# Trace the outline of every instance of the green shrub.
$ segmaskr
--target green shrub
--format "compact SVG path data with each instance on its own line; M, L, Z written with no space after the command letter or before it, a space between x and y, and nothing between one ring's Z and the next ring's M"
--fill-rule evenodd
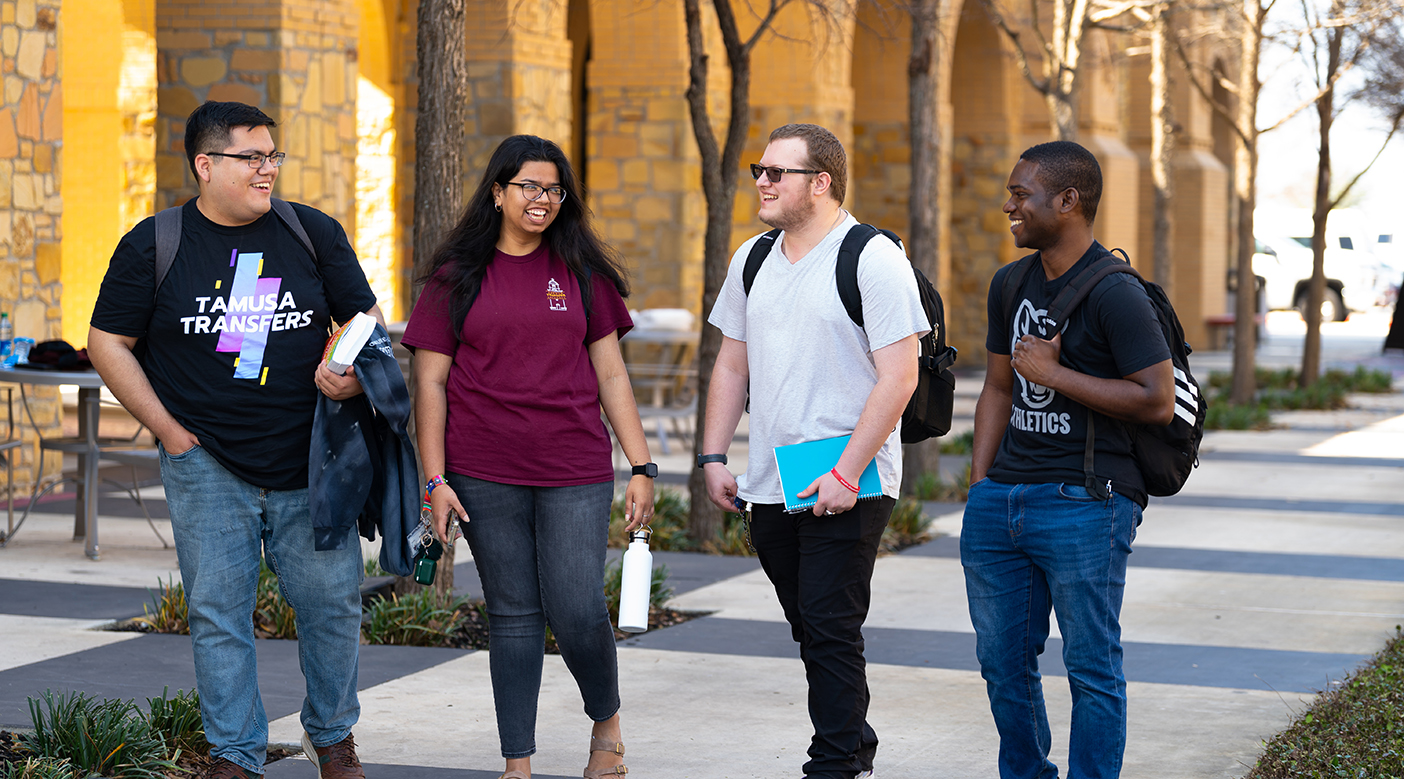
M36 757L29 757L24 760L11 763L0 774L0 779L81 779L77 770L69 760L60 758Z
M468 608L466 599L438 594L433 588L423 588L418 591L375 601L365 609L362 622L362 635L367 643L412 646L447 646L468 618L461 610Z
M917 477L914 487L914 497L922 501L963 502L967 499L970 481L970 464L966 463L960 472L947 481L938 474L927 472Z
M1231 404L1226 399L1210 400L1207 410L1205 425L1206 429L1257 430L1264 430L1271 428L1271 419L1268 410L1260 404L1244 405Z
M189 634L188 615L188 604L182 583L174 583L173 577L168 577L166 583L162 583L158 577L158 591L151 593L154 609L144 604L142 616L134 619L136 623L143 625L155 632L164 633Z
M256 593L255 608L253 618L256 637L292 640L297 640L296 614L283 596L277 577L267 565L265 561L261 561Z
M941 454L970 454L973 449L973 441L974 433L973 428L955 436L948 436L940 438L940 446L939 450Z
M607 564L604 572L603 583L605 598L609 611L611 623L617 624L621 597L622 579L622 560L616 560ZM650 610L662 609L673 596L673 588L666 585L669 573L666 565L654 565L650 588Z
M656 492L654 514L649 523L651 529L650 548L654 551L696 551L729 555L752 555L743 514L729 512L724 514L722 527L717 537L700 545L693 539L688 530L690 500L680 491L664 487ZM611 523L609 533L609 547L624 548L628 545L625 516L624 493L620 492L615 498L611 511Z
M85 777L95 774L132 779L157 779L164 776L164 770L176 768L167 758L167 748L164 739L152 730L147 720L130 700L94 700L83 693L75 692L67 694L45 691L40 699L28 698L34 730L23 738L24 746L38 757L69 760Z
M151 731L161 736L171 752L200 755L207 755L211 747L206 739L199 704L198 692L193 690L188 694L180 689L174 697L168 697L169 689L165 688L161 697L147 699L148 707L147 721Z
M881 545L884 550L892 552L930 540L929 530L932 519L924 515L921 501L903 497L898 501L890 516L882 538Z
M1404 776L1404 634L1396 625L1396 636L1368 664L1342 683L1322 693L1294 723L1266 743L1264 753L1246 779L1285 779L1289 777L1362 777L1366 779Z
M368 578L388 576L389 574L381 567L377 554L366 558L364 562L364 574Z

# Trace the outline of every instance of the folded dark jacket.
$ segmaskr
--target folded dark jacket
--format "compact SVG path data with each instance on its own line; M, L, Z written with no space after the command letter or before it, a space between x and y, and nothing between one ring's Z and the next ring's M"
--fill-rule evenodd
M365 393L340 402L319 393L313 426L309 465L309 502L316 551L339 549L349 540L353 526L368 540L375 540L377 529L383 537L380 555L381 568L396 576L411 576L413 563L406 536L419 523L420 491L416 455L407 431L411 410L410 398L389 337L383 326L379 325L354 361L354 371Z

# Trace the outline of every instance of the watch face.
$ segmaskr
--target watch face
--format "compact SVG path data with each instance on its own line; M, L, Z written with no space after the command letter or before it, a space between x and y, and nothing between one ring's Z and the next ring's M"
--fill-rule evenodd
M634 466L633 473L636 475L643 475L652 478L656 478L658 472L656 463L651 462L638 466Z

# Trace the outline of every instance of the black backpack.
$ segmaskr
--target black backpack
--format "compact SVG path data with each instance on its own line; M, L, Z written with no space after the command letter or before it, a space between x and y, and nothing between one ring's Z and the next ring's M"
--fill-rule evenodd
M901 441L906 445L949 433L952 421L955 380L950 368L957 358L957 349L946 344L943 301L934 286L914 264L912 268L917 283L923 308L932 329L920 339L918 384L903 414L901 424ZM876 235L883 234L905 251L902 241L896 234L864 223L849 229L840 246L836 268L836 282L840 298L851 320L861 328L864 323L861 296L857 281L858 262L865 245ZM748 295L761 266L781 232L775 228L762 235L752 246L743 269L744 292Z
M1169 496L1179 492L1198 463L1198 450L1203 437L1207 405L1189 368L1188 357L1192 350L1185 340L1182 326L1164 290L1158 285L1143 278L1131 265L1124 251L1114 248L1122 257L1109 253L1094 261L1076 277L1069 280L1050 305L1045 322L1057 332L1076 308L1103 278L1114 273L1134 275L1146 291L1159 320L1170 353L1175 381L1175 414L1170 424L1162 426L1123 422L1131 434L1133 454L1150 496ZM1019 261L1006 276L1002 288L1002 300L1006 322L1012 321L1013 301L1031 269L1041 263L1035 254ZM1106 483L1098 483L1093 470L1095 430L1094 413L1089 409L1084 461L1085 485L1091 495L1103 500L1110 497Z

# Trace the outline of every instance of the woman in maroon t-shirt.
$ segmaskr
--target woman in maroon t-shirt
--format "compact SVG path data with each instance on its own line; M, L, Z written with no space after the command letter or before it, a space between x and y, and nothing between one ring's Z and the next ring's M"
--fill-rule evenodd
M529 778L546 624L550 625L594 723L586 778L623 775L615 639L601 589L614 480L610 438L599 415L601 406L634 470L625 495L630 531L646 523L653 513L655 472L617 340L633 326L622 298L629 291L616 255L591 229L574 174L562 150L551 141L519 134L501 142L464 214L436 252L402 342L415 350L415 409L419 450L427 475L436 531L444 540L450 511L456 511L482 581L490 627L490 668L506 779Z

